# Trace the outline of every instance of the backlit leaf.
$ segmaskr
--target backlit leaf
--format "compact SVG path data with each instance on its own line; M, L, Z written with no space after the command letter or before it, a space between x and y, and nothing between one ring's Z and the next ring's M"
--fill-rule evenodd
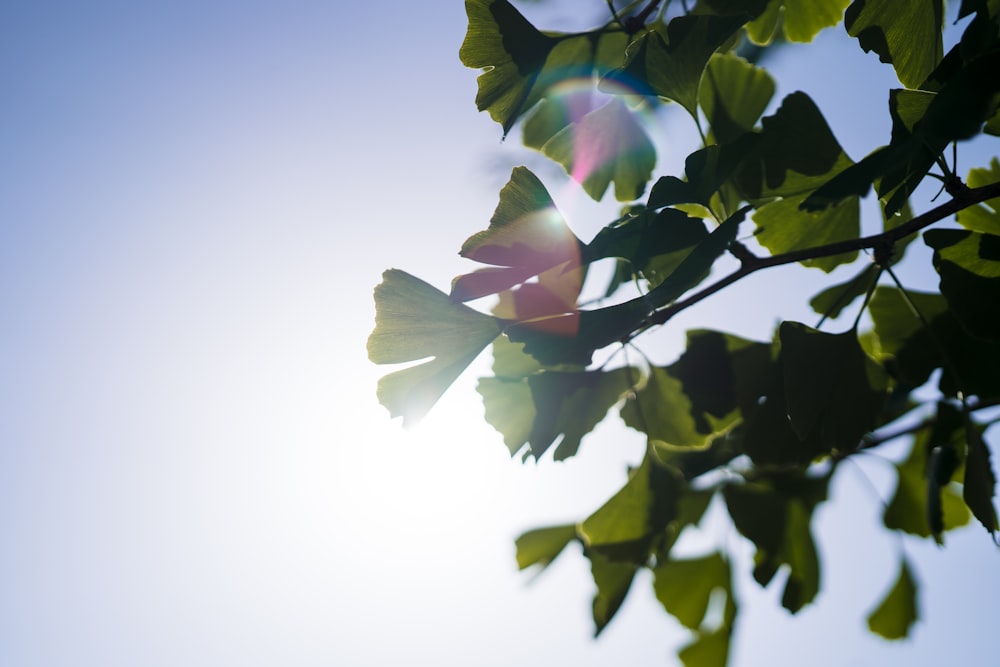
M1000 311L996 308L983 305L1000 303L1000 236L981 234L964 230L949 230L938 229L925 231L924 240L934 250L933 263L940 277L940 288L951 310L970 334L978 338L1000 344Z
M710 59L700 87L699 102L707 117L714 139L722 144L733 141L752 129L772 98L775 88L774 80L766 71L733 54L717 54Z
M631 201L639 197L651 175L656 159L654 146L630 109L618 99L613 99L606 104L586 114L579 120L562 129L542 146L542 152L552 160L562 165L568 174L595 200L601 200L610 183L614 182L615 196L619 201Z
M763 206L754 213L753 219L758 228L757 241L774 255L810 248L855 238L859 235L860 227L859 200L853 197L844 199L833 206L817 211L800 210L805 194L778 200ZM819 268L827 273L842 264L853 262L857 257L857 251L802 261L802 265Z
M871 631L889 640L902 639L908 636L910 628L919 619L919 614L916 597L917 593L917 584L905 559L903 558L898 578L883 600L876 609L872 611L868 618L868 626Z
M444 392L485 347L500 334L499 324L494 318L452 301L448 296L420 279L399 270L388 270L383 275L383 281L375 288L376 326L368 340L367 348L370 360L377 364L403 363L434 357L431 360L390 374L380 379L377 396L393 417L402 416L404 425L409 425L423 417Z
M963 209L956 214L957 221L964 227L972 231L991 234L1000 235L1000 198L995 198ZM970 170L966 182L969 187L975 188L994 183L1000 182L1000 161L995 157L991 159L989 168L977 168Z
M590 560L592 576L597 589L593 602L593 617L595 624L595 636L599 635L618 611L626 596L636 573L637 566L631 563L610 560L599 553L588 551L584 551Z
M857 38L861 47L867 52L875 51L882 62L892 63L899 79L908 88L918 88L934 69L942 57L943 0L917 0L901 3L890 0L855 0L847 10L845 17L845 26L850 35Z
M724 591L728 598L731 594L729 563L718 552L699 558L668 560L654 567L654 589L656 596L667 612L673 615L681 624L690 629L697 630L701 627L706 616L713 591L718 590Z
M515 542L518 567L523 570L533 565L539 565L543 568L548 566L564 549L568 544L576 538L576 524L568 524L530 530L519 536Z
M771 0L765 13L747 26L748 35L755 44L769 44L778 25L782 25L785 38L792 42L810 42L823 29L837 25L841 21L845 9L852 0Z
M828 318L834 319L857 298L867 293L874 281L881 273L876 265L870 264L853 278L846 282L828 287L813 297L809 303L815 312Z

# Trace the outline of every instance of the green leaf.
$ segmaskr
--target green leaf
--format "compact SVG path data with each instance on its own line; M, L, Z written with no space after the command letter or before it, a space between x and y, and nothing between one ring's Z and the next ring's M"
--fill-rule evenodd
M964 227L972 231L991 234L1000 235L1000 198L996 198L967 207L957 213L956 220ZM1000 182L1000 161L995 156L991 160L989 168L977 168L970 170L966 181L968 186L974 188Z
M665 528L677 515L677 504L684 484L677 473L656 463L648 454L639 467L635 469L625 486L580 525L579 534L588 550L596 551L610 558L640 565L645 564L656 541L665 537Z
M723 590L728 599L731 595L731 577L729 564L721 554L717 552L700 558L668 560L659 564L653 569L654 577L654 589L656 596L666 611L674 616L681 624L690 629L697 630L701 628L705 619L713 591Z
M789 197L810 193L852 163L843 151L816 105L805 93L795 92L785 97L775 114L762 118L762 137L753 155L744 161L737 179L738 186L747 199L755 203L775 197Z
M652 209L683 203L697 203L709 209L713 197L733 175L744 159L751 157L760 139L760 134L747 133L728 143L711 145L696 151L687 157L685 164L686 181L670 176L660 177L651 190L647 206Z
M591 562L591 571L597 590L593 603L593 617L595 624L595 636L598 636L612 619L623 603L636 573L637 567L632 563L613 561L596 552L584 551Z
M908 636L910 628L919 618L919 613L917 605L917 586L907 562L904 558L901 563L899 576L894 584L878 607L868 617L868 626L870 631L890 640L902 639Z
M997 513L993 501L995 495L996 477L992 469L989 451L980 431L970 423L966 427L968 444L963 491L963 498L973 514L990 534L994 536L998 528Z
M894 494L884 512L883 521L887 528L926 538L936 534L930 525L930 508L928 460L932 438L932 430L926 429L918 432L908 457L901 463L896 465L898 481ZM953 482L936 479L938 492L941 522L940 531L945 532L967 524L971 516Z
M710 59L700 87L699 102L707 117L714 139L722 144L736 140L753 128L770 101L775 91L775 81L766 71L733 54L717 54Z
M854 197L844 199L835 205L819 211L801 210L801 204L806 198L806 194L777 200L763 206L754 213L753 219L758 228L757 241L774 255L821 246L858 237L860 232L859 200ZM854 252L801 261L803 265L829 272L838 266L855 261L858 253Z
M925 232L924 241L934 250L933 263L940 277L940 290L947 300L950 309L973 337L1000 344L1000 311L984 305L1000 303L1000 236L957 230L936 229Z
M541 97L539 82L542 67L558 40L538 32L507 0L465 0L468 19L468 30L459 53L461 61L467 67L486 70L478 79L479 90L476 99L477 109L489 111L491 118L501 125L505 136L519 117L536 103Z
M632 387L631 377L639 372L631 368L621 368L610 371L546 371L516 379L496 377L480 379L477 389L483 397L486 421L504 436L505 443L513 456L526 444L530 447L528 453L539 458L558 440L553 458L561 460L575 455L583 438L604 418L609 409L619 401Z
M427 283L405 272L393 269L384 273L382 282L375 289L376 325L367 342L368 359L377 364L401 363L434 357L430 361L389 374L379 381L378 398L393 417L402 416L404 425L409 425L422 418L444 392L485 347L500 334L500 327L494 318L452 301L448 296Z
M829 287L814 296L809 303L815 312L827 318L835 319L852 303L859 297L866 294L881 273L880 269L874 264L870 264L853 278L846 282Z
M631 110L617 98L586 114L578 121L563 128L542 146L542 152L551 159L564 167L567 173L595 200L600 201L609 185L614 181L615 197L620 201L630 201L638 198L642 193L655 165L656 157L654 146Z
M815 438L826 451L852 452L860 443L861 437L875 426L883 405L886 383L884 372L863 351L853 330L838 334L825 333L795 322L785 322L780 326L781 353L787 413L791 426L800 439Z
M486 230L476 233L465 241L460 252L461 256L498 267L460 276L453 282L451 295L454 300L466 301L503 291L548 269L565 264L570 268L579 266L582 244L569 228L544 186L533 173L524 167L515 167L510 179L500 192L498 205Z
M862 49L867 52L875 51L882 62L892 63L901 83L908 88L918 88L940 62L943 52L942 37L943 15L943 0L919 0L901 3L890 0L855 0L847 10L845 17L845 26L850 35L857 38Z
M625 424L645 434L655 446L690 447L699 448L708 445L714 433L705 434L698 431L692 411L691 401L684 393L681 381L669 374L669 369L654 366L650 370L650 375L645 385L635 392L634 399L627 402L621 412Z
M722 16L706 14L676 16L664 27L658 23L646 30L638 40L629 46L626 61L623 67L608 74L604 80L636 88L641 94L657 96L676 101L695 118L697 113L698 92L703 73L712 54L735 34L750 17L745 14Z
M798 478L772 487L759 484L731 485L725 487L723 493L735 527L756 545L754 577L762 586L767 586L781 566L787 566L788 576L782 596L782 606L794 613L813 600L819 589L820 566L810 528L811 515L815 504L825 498L827 479Z
M530 530L519 536L515 541L518 567L522 570L534 565L539 565L543 568L547 567L565 548L572 541L576 538L576 524L567 524Z
M656 212L640 207L640 213L626 217L620 223L603 228L584 250L583 262L588 263L604 258L615 257L626 259L637 270L647 273L652 259L657 258L655 272L669 274L709 234L702 220L690 217L677 209L666 208Z
M908 291L907 295L928 323L930 328L925 327L911 309L901 292L895 288L877 287L869 306L882 354L889 358L884 361L887 370L904 386L914 388L924 384L933 370L943 368L938 388L947 396L957 396L960 390L967 396L977 395L982 399L1000 398L1000 377L994 370L1000 367L1000 345L976 338L968 334L941 295Z
M753 42L760 45L766 45L772 41L776 28L780 25L787 40L793 42L811 42L822 29L837 25L841 21L845 9L852 0L771 0L765 13L747 26L748 35Z
M678 653L678 657L685 667L725 667L728 663L731 635L731 631L724 628L713 632L699 633L694 641L681 649Z

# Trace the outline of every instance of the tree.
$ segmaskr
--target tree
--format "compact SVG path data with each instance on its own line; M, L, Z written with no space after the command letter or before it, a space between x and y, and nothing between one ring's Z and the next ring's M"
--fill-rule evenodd
M683 558L671 552L684 530L699 523L713 497L722 497L734 528L755 546L753 578L763 586L783 577L782 605L794 613L812 601L819 590L820 564L810 528L813 514L845 460L908 437L911 453L895 465L898 486L883 515L886 529L943 542L946 531L976 520L995 540L998 524L987 430L1000 393L1000 160L972 170L963 181L948 160L958 142L1000 133L1000 2L963 0L957 14L968 23L957 45L943 53L943 0L903 3L888 0L701 0L693 7L655 0L607 5L607 22L587 32L540 31L506 0L466 0L469 27L459 55L466 66L482 70L476 104L508 132L518 124L524 143L560 165L596 201L613 188L621 214L587 242L576 237L540 180L524 166L514 169L487 228L464 241L460 255L488 266L455 278L448 295L404 271L388 270L375 290L376 324L367 351L375 364L419 362L381 379L378 399L407 425L420 419L480 352L492 345L494 374L479 381L487 421L501 433L513 457L566 459L576 454L582 439L617 405L625 425L647 436L646 454L614 497L578 523L533 529L516 540L520 567L547 567L573 540L582 544L597 588L593 613L598 633L615 616L639 568L652 569L656 597L694 636L679 656L687 667L725 665L737 612L728 553ZM848 34L894 69L902 87L888 91L892 135L857 163L847 156L815 103L804 92L791 93L766 117L776 83L759 63L777 43L806 42L842 21ZM755 272L793 263L828 273L844 264L857 267L851 280L829 286L809 300L819 324L782 321L769 341L705 329L688 331L686 349L672 364L658 365L640 351L644 335ZM653 176L657 152L638 116L665 104L678 104L692 118L703 145L686 157L684 175ZM902 552L895 585L867 619L871 631L890 639L904 637L916 618L916 580ZM939 292L908 290L895 268L918 235L930 249ZM910 203L926 176L939 181L947 199L914 215ZM862 236L860 200L874 188L882 215L880 232ZM567 98L557 92L565 80L589 81L589 91ZM607 280L593 303L583 298L585 281L596 274ZM465 303L495 296L492 314L474 310ZM707 614L712 596L722 599L722 614ZM830 327L843 313L851 323Z

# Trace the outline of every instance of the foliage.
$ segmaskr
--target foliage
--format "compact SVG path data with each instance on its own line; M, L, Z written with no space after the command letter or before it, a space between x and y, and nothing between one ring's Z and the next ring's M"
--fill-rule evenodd
M514 169L487 228L465 241L460 254L487 266L455 278L449 295L400 270L389 270L375 292L377 318L368 351L374 363L423 362L383 377L378 397L394 416L418 420L483 349L493 344L493 375L479 382L486 416L516 457L574 456L586 435L617 406L624 424L647 437L646 453L619 492L578 523L530 530L516 541L519 567L546 567L573 541L581 544L597 586L593 612L598 634L615 615L640 568L652 570L655 596L694 636L679 656L687 667L725 665L738 611L729 556L721 551L682 559L671 550L684 530L699 523L713 497L723 501L735 529L755 547L753 578L765 587L783 572L782 605L794 613L813 601L820 589L820 563L810 524L843 460L908 436L911 452L895 466L899 484L883 515L886 529L943 542L945 532L974 520L996 538L995 477L982 417L1000 398L1000 162L976 168L962 181L947 162L949 145L1000 130L1000 2L963 0L958 14L968 23L957 45L943 52L944 0L900 4L886 0L702 0L691 8L667 2L608 3L608 21L593 30L571 34L539 30L506 0L466 0L469 27L459 55L465 65L482 70L476 103L508 133L519 124L524 143L559 164L597 201L612 187L622 213L587 242L573 232L540 180L524 166ZM894 69L902 87L887 91L892 135L858 162L847 156L816 104L802 91L774 101L775 81L758 62L776 42L806 42L842 21L848 35ZM645 333L668 324L673 316L759 270L794 263L828 272L842 265L858 265L853 279L827 288L809 300L821 323L780 322L772 339L759 342L721 331L691 330L685 351L670 365L627 361ZM686 158L684 176L665 174L651 182L657 154L640 118L671 102L683 108L697 128L704 144ZM870 631L891 639L904 637L918 615L917 580L902 552L898 579L868 618ZM908 244L921 234L940 280L939 293L908 290L893 271ZM914 217L910 199L927 175L941 181L949 200ZM582 308L584 287L593 265L613 263L599 308ZM860 200L874 187L883 213L883 231L861 237ZM567 101L559 86L567 80L588 81L589 92ZM832 332L822 326L853 308L853 324ZM493 295L497 303L489 315L464 303Z

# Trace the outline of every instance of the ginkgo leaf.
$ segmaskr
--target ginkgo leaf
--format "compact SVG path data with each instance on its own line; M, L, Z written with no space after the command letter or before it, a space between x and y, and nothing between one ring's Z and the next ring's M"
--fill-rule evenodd
M758 230L756 237L759 243L775 255L856 238L860 231L860 206L857 197L846 198L834 205L819 211L800 210L806 195L799 195L778 200L763 206L755 211L753 218ZM801 264L828 272L843 264L853 262L857 257L857 251L805 260Z
M916 598L917 594L917 585L905 557L901 562L898 578L877 608L870 613L867 620L870 631L890 640L902 639L907 637L912 626L919 618L919 612Z
M753 128L770 101L775 91L775 82L767 71L750 63L737 55L716 53L709 61L700 87L699 102L708 120L713 137L720 143L734 141Z
M980 431L973 424L967 424L966 428L968 443L963 490L963 498L973 514L990 534L994 535L1000 527L998 523L997 511L993 501L996 490L996 477L991 465L990 452Z
M519 569L525 569L534 565L539 565L543 568L547 567L565 548L577 535L575 523L530 530L519 536L515 541L516 549L516 557Z
M722 16L709 14L688 14L675 17L665 26L658 23L647 29L637 41L630 45L624 66L605 75L605 81L635 88L642 94L653 95L676 101L694 117L697 113L698 92L704 70L712 54L732 37L751 18L747 13Z
M544 144L541 151L552 160L562 165L568 174L595 200L600 201L610 184L614 182L615 196L619 201L632 201L640 196L651 175L656 159L655 147L633 113L621 100L614 99L585 115L578 121L562 129Z
M621 412L625 424L645 434L650 440L677 447L703 447L709 440L709 436L697 431L690 400L683 392L683 386L680 380L670 375L668 369L653 366L650 370L649 377L644 386L634 392L634 398L626 403Z
M609 371L546 371L518 379L482 378L477 388L484 400L486 421L504 436L505 442L513 456L527 443L531 455L539 458L558 440L553 458L560 460L575 455L583 438L603 419L609 409L619 401L631 388L633 375L637 376L637 370L630 368L621 368Z
M512 170L511 178L500 192L498 205L487 229L477 233L467 239L460 250L461 256L480 262L501 267L459 276L452 282L452 298L458 301L466 301L506 290L548 269L565 264L569 268L579 266L582 244L569 228L544 186L532 172L524 167L517 167Z
M679 204L700 204L707 208L711 206L712 198L734 174L744 160L754 155L754 151L761 137L755 133L745 133L728 143L714 144L690 153L685 162L686 181L673 176L662 176L652 187L648 200L648 207L652 209Z
M657 598L668 613L672 614L681 624L690 629L697 630L701 627L708 611L711 597L715 590L723 590L727 596L731 595L731 577L729 564L719 552L698 558L680 559L671 559L659 564L653 569L654 579L653 587Z
M814 296L809 303L815 312L827 318L835 319L855 300L868 292L876 278L882 273L875 264L870 264L863 269L853 278L846 282L830 286Z
M583 521L579 528L579 533L586 547L615 560L622 560L637 564L645 563L655 540L664 536L664 530L677 513L677 502L684 483L675 471L660 466L650 456L646 456L640 466L634 470L627 484L600 508Z
M853 330L838 334L825 333L795 322L783 322L780 328L781 352L787 414L790 424L801 440L816 438L824 450L851 451L857 448L863 435L874 427L883 405L886 380L884 373L863 351Z
M699 633L695 640L678 651L678 657L685 667L724 667L728 664L731 636L731 630L724 628L711 632Z
M781 26L784 37L790 42L810 42L823 29L837 25L843 17L844 11L851 0L771 0L765 12L747 26L748 37L757 45L767 45L774 39L777 28Z
M637 571L637 566L631 563L611 560L599 553L589 551L584 551L591 563L591 572L597 591L593 600L592 611L595 624L595 637L599 635L612 619L623 603Z
M857 39L865 52L875 51L881 61L892 64L901 83L908 88L918 88L940 62L943 53L942 34L944 9L942 0L925 0L901 3L891 0L855 0L847 10L844 19L847 32Z
M1000 236L981 234L964 230L951 230L937 229L925 231L924 240L934 250L933 263L940 277L940 288L951 310L970 334L977 338L1000 344L1000 314L995 307L983 307L983 303L997 303L1000 299Z
M956 220L964 227L972 231L1000 235L1000 197L964 208L957 213ZM993 157L988 168L977 168L971 169L965 182L969 187L974 188L994 183L1000 182L1000 159Z
M404 425L409 425L422 418L444 392L485 347L500 334L501 329L496 319L454 302L445 294L427 283L405 272L393 269L385 272L381 283L375 288L376 326L368 340L367 348L370 360L377 364L394 364L433 358L428 361L387 375L379 381L378 398L393 417L402 416Z

